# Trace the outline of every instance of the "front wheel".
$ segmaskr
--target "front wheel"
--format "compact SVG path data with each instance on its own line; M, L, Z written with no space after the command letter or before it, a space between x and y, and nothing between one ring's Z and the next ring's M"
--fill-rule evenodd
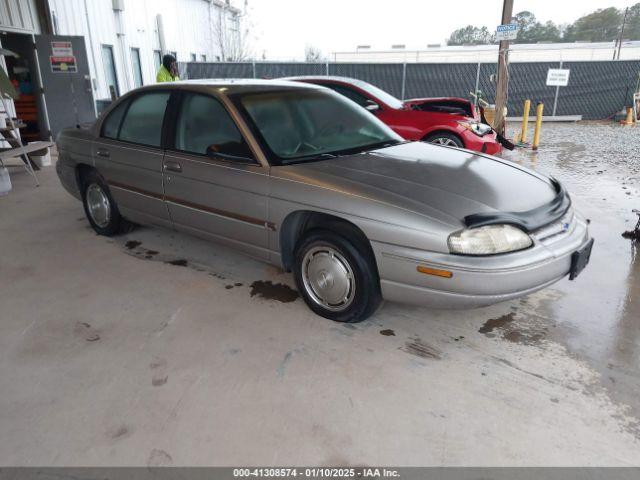
M437 145L448 146L458 148L464 148L463 143L460 138L455 135L451 133L445 132L437 132L427 137L426 140L428 143L432 143Z
M353 323L362 321L375 312L381 302L379 281L373 259L366 252L365 248L358 248L349 240L332 232L324 230L314 230L305 235L298 244L295 254L294 277L299 291L307 304L316 314L335 321Z

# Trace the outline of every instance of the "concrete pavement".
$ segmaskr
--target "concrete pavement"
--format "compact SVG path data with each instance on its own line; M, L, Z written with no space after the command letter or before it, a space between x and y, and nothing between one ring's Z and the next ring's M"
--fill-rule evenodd
M591 219L596 245L591 264L575 282L564 281L526 298L477 310L449 312L387 304L371 319L358 325L341 325L313 315L291 289L291 276L226 248L163 229L141 228L113 240L95 235L84 218L82 205L63 191L51 166L38 173L43 186L36 188L24 172L12 168L13 192L0 200L0 465L40 466L137 465L455 465L493 466L552 465L640 465L640 261L630 242L619 235L629 224L633 197L620 188L619 172L598 174L560 155L571 147L557 146L535 158L523 153L511 159L548 168L567 184L577 206ZM583 169L583 177L570 174L569 169Z

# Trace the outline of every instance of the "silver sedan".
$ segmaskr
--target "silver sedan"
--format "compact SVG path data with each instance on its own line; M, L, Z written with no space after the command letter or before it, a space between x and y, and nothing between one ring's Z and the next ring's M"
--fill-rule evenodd
M373 314L384 299L443 308L465 308L486 305L525 295L545 287L568 275L573 279L588 263L592 244L585 219L572 209L570 198L560 183L512 163L470 151L405 141L369 113L347 99L323 87L290 82L209 80L156 85L135 90L116 101L90 129L67 129L58 136L59 160L56 167L63 186L83 203L88 220L99 235L115 235L132 222L169 227L232 246L256 258L292 271L299 291L310 308L319 315L341 322L357 322Z

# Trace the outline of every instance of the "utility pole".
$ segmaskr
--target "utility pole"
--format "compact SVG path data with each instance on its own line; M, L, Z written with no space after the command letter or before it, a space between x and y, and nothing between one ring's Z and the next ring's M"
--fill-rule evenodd
M620 33L619 37L617 40L617 57L618 61L620 59L621 49L623 41L623 37L627 19L628 15L629 8L628 6L625 10L625 14L624 15ZM616 59L616 53L614 48L614 59Z
M499 44L499 52L495 106L496 109L494 122L494 126L497 132L501 134L505 134L505 123L504 108L506 107L508 95L508 82L509 78L508 67L508 52L510 43L509 40L502 40ZM511 24L513 15L513 6L514 0L504 0L501 25Z

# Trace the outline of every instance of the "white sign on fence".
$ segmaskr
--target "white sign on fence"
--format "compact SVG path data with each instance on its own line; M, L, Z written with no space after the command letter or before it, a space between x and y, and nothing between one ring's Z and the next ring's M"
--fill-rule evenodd
M499 25L496 30L495 39L496 41L513 40L517 39L518 28L518 24L514 23L510 23L512 24Z
M547 86L551 86L564 87L568 86L570 71L569 69L549 69L548 71L546 83Z

